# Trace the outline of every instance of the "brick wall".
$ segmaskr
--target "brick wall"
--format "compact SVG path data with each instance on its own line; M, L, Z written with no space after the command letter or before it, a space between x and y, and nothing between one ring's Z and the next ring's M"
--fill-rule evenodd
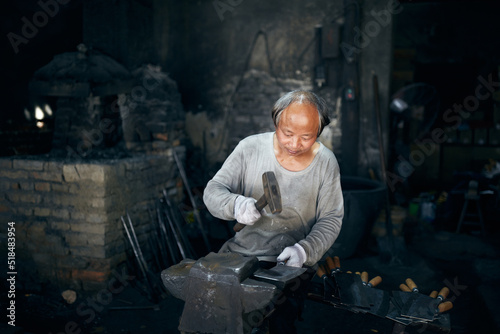
M150 229L150 220L148 209L161 195L161 191L166 188L174 201L182 198L182 183L171 151L162 155L138 155L128 158L90 162L79 162L60 160L44 160L42 156L0 158L0 218L3 223L0 232L5 234L8 220L16 223L16 260L20 283L32 281L36 282L49 281L65 288L92 290L103 288L113 270L126 260L125 249L127 244L120 219L128 210L141 243L146 244L146 235ZM176 150L181 158L185 154L179 146Z

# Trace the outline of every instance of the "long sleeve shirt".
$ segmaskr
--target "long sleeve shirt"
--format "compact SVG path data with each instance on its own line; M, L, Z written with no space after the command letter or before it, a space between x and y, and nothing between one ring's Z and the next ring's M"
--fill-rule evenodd
M204 191L203 200L211 215L224 220L235 220L234 211L235 199L240 195L253 198L257 200L264 194L262 176L263 172L274 171L280 189L282 204L282 212L274 215L264 212L261 218L252 225L248 225L225 243L219 252L234 252L249 256L256 256L259 260L274 261L284 248L298 243L304 248L307 258L304 264L311 266L317 263L333 244L340 232L344 212L339 167L333 152L320 143L320 147L313 160L308 167L300 171L290 171L281 166L275 157L273 145L273 131L248 137L242 140L226 160L221 168L208 183Z

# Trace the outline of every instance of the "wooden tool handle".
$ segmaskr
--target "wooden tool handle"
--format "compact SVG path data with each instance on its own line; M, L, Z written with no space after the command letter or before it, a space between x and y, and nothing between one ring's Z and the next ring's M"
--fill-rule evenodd
M439 292L438 296L436 297L442 300L446 299L446 298L449 294L450 291L448 287L443 287Z
M368 282L368 284L367 285L371 287L375 287L376 286L382 282L382 280L381 276L377 276L373 278Z
M411 290L406 284L402 283L401 283L399 287L400 289L401 290L407 292L411 292Z
M259 198L255 204L257 211L259 211L260 212L267 204L268 206L268 202L266 197L265 194Z
M334 256L334 258L333 258L336 270L339 271L341 267L340 264L340 260L338 256Z
M333 258L329 257L326 258L326 263L329 273L331 274L336 271L335 264Z
M366 271L363 271L361 274L361 279L364 284L367 284L368 282L369 275L368 274Z
M321 265L319 265L316 274L317 272L317 275L321 278L322 278L327 275L325 270L323 266Z
M415 292L419 292L417 286L414 281L411 278L407 278L405 282L406 282L406 284L411 290L411 291Z
M438 307L439 313L442 313L447 311L453 308L453 305L451 301L446 301L444 302L439 304Z
M241 223L236 223L233 228L234 231L237 232L241 231L246 225Z
M432 298L436 298L438 295L438 291L434 290L429 294L431 295L428 295Z

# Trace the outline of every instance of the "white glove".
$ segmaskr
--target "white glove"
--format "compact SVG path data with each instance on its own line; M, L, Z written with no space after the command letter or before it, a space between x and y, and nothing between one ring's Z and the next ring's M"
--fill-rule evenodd
M302 246L297 243L292 246L286 247L283 251L277 258L277 262L286 262L287 266L297 267L301 268L306 260L306 255L305 251Z
M238 222L242 224L249 225L253 225L261 216L260 212L256 208L255 204L257 201L253 198L250 197L238 196L235 201L234 212L235 217Z

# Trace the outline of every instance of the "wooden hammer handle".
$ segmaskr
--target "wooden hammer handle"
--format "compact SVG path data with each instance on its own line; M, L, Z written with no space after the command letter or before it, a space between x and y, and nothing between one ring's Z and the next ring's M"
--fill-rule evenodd
M442 313L447 311L454 307L451 301L446 301L442 303L441 302L438 306L438 309L439 313Z
M259 212L268 204L265 195L263 195L255 204L256 208ZM238 222L234 225L233 230L236 232L238 232L242 230L246 225Z
M406 280L406 284L411 290L411 291L415 292L419 292L419 291L416 284L414 282L411 278L407 278Z
M371 287L375 287L376 286L382 282L382 280L381 276L376 276L370 280L370 281L366 284Z
M235 224L233 228L234 231L237 232L241 231L246 225L238 222L238 223Z
M328 256L326 259L326 263L329 273L332 274L336 271L336 269L334 261L332 257Z

